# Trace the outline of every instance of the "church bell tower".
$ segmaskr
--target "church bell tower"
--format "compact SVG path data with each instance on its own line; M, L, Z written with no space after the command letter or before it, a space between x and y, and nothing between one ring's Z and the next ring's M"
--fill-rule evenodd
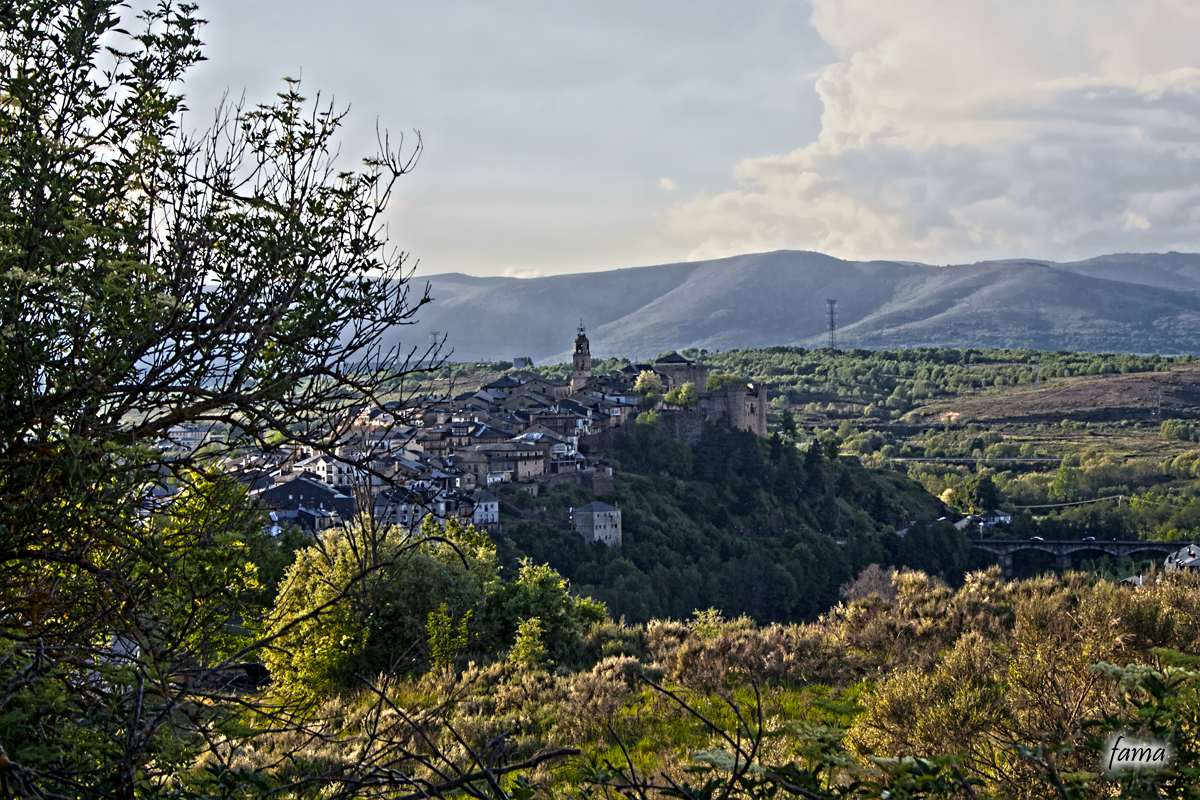
M591 376L591 360L589 342L585 334L585 330L581 319L574 345L572 383L572 391L580 391Z

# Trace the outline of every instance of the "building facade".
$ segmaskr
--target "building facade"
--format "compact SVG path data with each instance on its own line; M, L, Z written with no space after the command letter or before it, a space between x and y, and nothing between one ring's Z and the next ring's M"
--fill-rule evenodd
M576 528L588 543L597 542L620 549L622 544L621 511L617 508L601 502L592 502L573 511L573 521Z
M472 523L477 526L482 527L496 525L499 521L499 501L497 497L485 489L480 489L470 495L469 499L474 503L472 514Z
M664 386L664 392L681 387L686 383L693 383L699 395L707 394L707 382L708 372L707 368L697 362L678 353L672 353L655 361L654 367L655 371L668 377L668 385Z

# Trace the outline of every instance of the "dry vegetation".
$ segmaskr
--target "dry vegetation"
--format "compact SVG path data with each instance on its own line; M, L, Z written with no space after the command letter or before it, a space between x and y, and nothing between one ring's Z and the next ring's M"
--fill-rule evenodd
M825 772L811 786L822 797L844 796L855 781L881 776L873 757L952 756L986 796L1042 797L1054 791L1044 763L1019 755L1022 744L1083 747L1087 722L1122 712L1123 687L1092 667L1102 662L1166 669L1160 647L1195 653L1200 643L1200 578L1175 574L1138 592L1081 574L1005 583L995 570L972 574L958 591L917 571L893 573L887 598L874 590L810 624L758 626L746 617L728 621L715 612L697 613L690 622L658 621L639 627L608 621L591 626L571 661L518 667L510 659L460 665L410 678L379 677L380 691L354 690L328 699L311 718L315 737L306 743L294 733L248 739L231 757L240 767L261 769L277 764L281 751L326 770L370 753L373 725L401 725L406 716L418 721L428 749L464 766L498 736L512 742L505 758L521 761L556 748L579 747L587 756L539 765L526 773L545 796L586 795L597 764L607 761L661 780L693 780L695 765L724 745L722 734L761 714L764 735L755 759L774 768L820 764ZM1063 756L1054 767L1086 797L1109 791L1095 770L1095 754L1086 750Z
M953 422L1023 425L1069 421L1086 423L1155 422L1157 408L1161 402L1161 420L1173 418L1194 419L1200 414L1200 364L1172 364L1170 371L1057 378L1046 382L1039 391L1029 386L991 388L971 395L932 402L912 413L911 420L921 423L945 423L953 418Z

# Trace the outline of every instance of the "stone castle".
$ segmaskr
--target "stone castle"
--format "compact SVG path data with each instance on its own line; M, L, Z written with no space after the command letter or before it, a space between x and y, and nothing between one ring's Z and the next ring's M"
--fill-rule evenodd
M660 378L665 393L689 383L693 384L699 396L697 408L676 410L666 406L659 410L664 414L688 414L722 422L730 427L746 430L764 438L768 435L766 413L767 399L765 387L751 383L727 385L712 392L708 391L708 369L693 359L674 352L652 363L633 364L604 376L593 376L589 341L581 324L575 337L571 381L572 393L584 394L628 391L641 373L649 371Z

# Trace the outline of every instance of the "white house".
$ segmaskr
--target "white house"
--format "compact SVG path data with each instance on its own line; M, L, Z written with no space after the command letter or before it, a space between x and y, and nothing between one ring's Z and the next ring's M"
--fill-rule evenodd
M495 524L499 522L499 514L498 510L499 502L497 497L485 489L479 489L470 495L469 499L475 504L472 516L472 524L479 526Z

